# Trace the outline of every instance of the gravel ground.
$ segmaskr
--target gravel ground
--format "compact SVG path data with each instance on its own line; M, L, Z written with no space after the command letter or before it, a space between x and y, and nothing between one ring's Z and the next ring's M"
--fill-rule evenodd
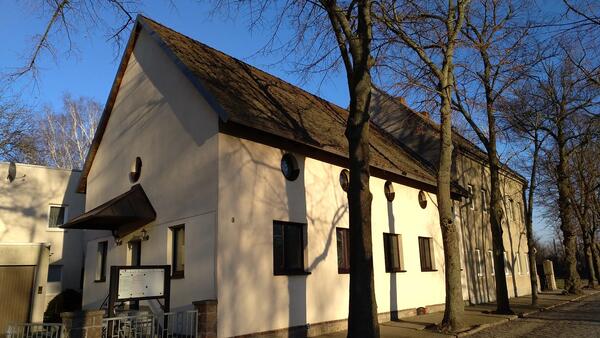
M479 332L469 337L483 338L498 337L534 337L555 338L600 337L600 293L583 299L579 301L572 302L546 311L533 314L525 318L515 320Z

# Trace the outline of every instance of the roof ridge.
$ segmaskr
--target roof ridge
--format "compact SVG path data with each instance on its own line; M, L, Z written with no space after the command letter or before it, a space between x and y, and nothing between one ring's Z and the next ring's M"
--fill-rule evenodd
M402 107L406 109L413 115L417 116L421 121L426 123L434 127L434 128L439 129L440 125L436 122L429 118L417 112L409 106L400 100L384 90L374 85L372 86L378 93L378 94L383 96L387 99ZM478 155L487 158L488 154L486 150L482 149L476 144L464 136L459 132L452 125L452 136L456 136L461 139L459 141L465 142L469 146L476 150L479 153L475 155ZM524 180L526 179L519 173L508 165L508 163L501 162L503 168L509 172ZM473 154L473 150L463 147L461 148L471 151ZM461 146L460 142L457 146Z
M272 77L289 85L295 87L299 89L306 94L311 96L320 101L328 105L336 107L341 109L347 112L347 109L316 94L312 93L305 89L282 78L276 75L270 73L262 69L236 57L228 54L207 44L200 41L192 37L177 31L161 23L142 15L138 15L146 20L150 21L176 34L184 37L192 41L226 57L233 59L262 73L267 76Z
M142 16L142 18L153 23L170 32L189 40L198 45L222 56L233 60L246 67L250 67L251 69L259 72L266 77L272 78L298 90L304 94L317 100L321 103L332 108L336 111L338 110L344 112L346 115L342 117L346 125L349 113L348 109L342 107L337 104L332 102L306 90L286 80L265 71L257 67L237 58L184 34L179 32L152 19ZM373 120L369 120L370 128L378 133L389 142L400 149L399 150L413 160L415 164L422 169L427 170L430 174L435 176L435 171L432 165L425 159L411 149L404 145L392 135L376 124ZM159 36L162 41L168 44L163 37ZM154 31L156 30L152 27L148 27ZM373 147L375 145L370 142Z

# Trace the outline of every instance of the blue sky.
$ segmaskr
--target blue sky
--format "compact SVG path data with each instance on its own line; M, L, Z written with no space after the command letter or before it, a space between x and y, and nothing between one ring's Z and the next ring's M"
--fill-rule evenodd
M40 108L48 104L60 109L62 95L67 92L76 96L88 96L104 104L110 89L122 52L116 51L115 44L107 39L106 32L100 30L88 32L80 29L73 34L74 52L69 54L63 52L68 49L65 44L60 44L55 58L46 52L41 59L38 80L34 83L28 78L21 80L13 88L13 93L19 92L26 103L34 107ZM300 78L289 64L280 63L274 64L279 59L275 56L256 55L269 37L268 32L257 30L249 32L244 16L226 19L223 15L210 15L211 6L205 2L184 0L176 2L175 9L165 1L150 1L141 8L143 14L178 31L295 84L300 84ZM5 73L23 65L33 46L33 37L44 30L48 17L38 17L28 2L12 1L3 1L0 13L0 39L3 43L3 49L0 53L0 72ZM319 76L301 84L304 88L342 106L347 106L348 97L344 75L338 73L321 83Z

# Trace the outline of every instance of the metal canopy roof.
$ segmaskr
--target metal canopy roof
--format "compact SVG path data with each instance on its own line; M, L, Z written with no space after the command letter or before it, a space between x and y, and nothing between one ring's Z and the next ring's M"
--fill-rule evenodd
M140 184L132 185L130 190L79 216L62 225L61 228L67 229L111 230L117 237L122 237L151 222L156 219L156 213L146 194Z

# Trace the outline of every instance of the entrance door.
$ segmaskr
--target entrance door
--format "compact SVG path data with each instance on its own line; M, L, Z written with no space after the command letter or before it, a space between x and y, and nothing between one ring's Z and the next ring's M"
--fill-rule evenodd
M141 242L140 240L137 240L129 242L130 248L130 253L131 257L130 261L132 266L137 266L141 265Z
M10 323L24 323L29 322L30 307L35 266L0 266L0 336L4 335Z
M130 252L130 261L132 266L140 266L141 264L141 240L134 240L129 242ZM133 310L139 310L139 301L130 301L129 304L129 308Z

